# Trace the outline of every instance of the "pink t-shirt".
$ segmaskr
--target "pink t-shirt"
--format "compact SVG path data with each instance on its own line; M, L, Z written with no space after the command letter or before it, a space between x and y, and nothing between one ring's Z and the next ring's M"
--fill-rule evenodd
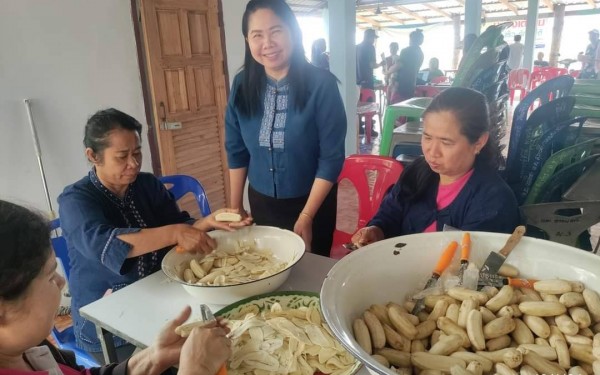
M472 169L457 180L449 184L445 185L439 185L436 200L437 209L438 211L443 209L450 205L458 195L466 184L469 179L472 175L474 170ZM437 229L437 222L435 219L424 231L425 233L430 232L435 232Z

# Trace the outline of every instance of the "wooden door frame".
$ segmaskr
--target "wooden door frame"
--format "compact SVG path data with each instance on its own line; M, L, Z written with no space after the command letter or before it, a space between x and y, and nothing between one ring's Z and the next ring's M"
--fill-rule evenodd
M130 0L131 4L131 13L134 29L138 62L140 73L142 90L145 112L146 122L148 126L148 141L151 155L152 171L157 176L162 176L162 171L158 143L156 128L156 120L153 115L152 98L149 86L149 76L145 50L140 9L139 0ZM227 97L229 97L230 88L228 67L225 38L223 15L223 7L222 0L217 0L219 16L218 18L221 37L221 46L223 54L223 72L226 84L225 87ZM226 194L225 200L228 206L230 197ZM228 178L224 175L224 183L228 185ZM223 173L228 175L228 171L224 169ZM227 185L224 191L228 191Z

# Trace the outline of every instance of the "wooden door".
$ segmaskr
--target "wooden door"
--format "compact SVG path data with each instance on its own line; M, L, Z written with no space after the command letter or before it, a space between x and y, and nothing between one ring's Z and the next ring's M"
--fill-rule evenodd
M229 196L224 141L224 117L227 95L218 0L141 0L142 27L145 44L146 59L154 120L154 128L157 140L162 175L181 174L190 175L198 179L206 191L210 205L213 210L224 207ZM179 202L182 207L195 217L200 217L198 208L192 197L189 195Z

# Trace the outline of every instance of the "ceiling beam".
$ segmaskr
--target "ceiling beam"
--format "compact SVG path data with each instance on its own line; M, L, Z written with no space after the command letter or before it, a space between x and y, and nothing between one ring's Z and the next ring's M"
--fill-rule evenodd
M554 11L554 4L552 0L543 0L544 2L544 3L549 10Z
M587 2L594 10L596 7L596 5L594 0L587 0Z
M378 15L375 16L381 17L386 19L400 24L404 24L405 22L405 21L392 15L384 13L382 13Z
M402 6L394 6L393 8L397 9L399 11L416 19L424 23L426 23L428 22L426 18L421 16L414 12Z
M437 13L444 17L446 17L452 19L452 15L447 12L431 4L425 3L424 6Z
M517 15L519 15L518 10L518 9L515 5L511 3L507 0L499 0L505 7L512 11Z
M369 18L358 15L356 15L356 19L362 22L372 24L370 25L377 27L375 28L380 28L381 26L378 22L373 20Z
M456 2L463 6L465 5L465 4L464 0L455 0Z

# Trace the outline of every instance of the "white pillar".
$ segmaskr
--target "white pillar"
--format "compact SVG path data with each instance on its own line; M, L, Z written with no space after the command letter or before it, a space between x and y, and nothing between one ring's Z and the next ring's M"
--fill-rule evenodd
M468 34L474 34L479 37L481 30L482 3L481 0L465 0L465 17L464 21L465 25L465 31L463 37Z
M356 112L357 108L358 93L356 82L356 51L355 53L356 6L354 1L335 0L337 1L329 1L328 19L325 22L329 29L336 31L329 34L330 58L330 71L342 82L339 86L341 95L345 105L348 126L346 138L346 155L354 154L358 152L358 120Z
M537 30L539 0L528 0L527 17L526 31L525 33L524 50L523 65L522 67L531 71L533 67L535 41Z

